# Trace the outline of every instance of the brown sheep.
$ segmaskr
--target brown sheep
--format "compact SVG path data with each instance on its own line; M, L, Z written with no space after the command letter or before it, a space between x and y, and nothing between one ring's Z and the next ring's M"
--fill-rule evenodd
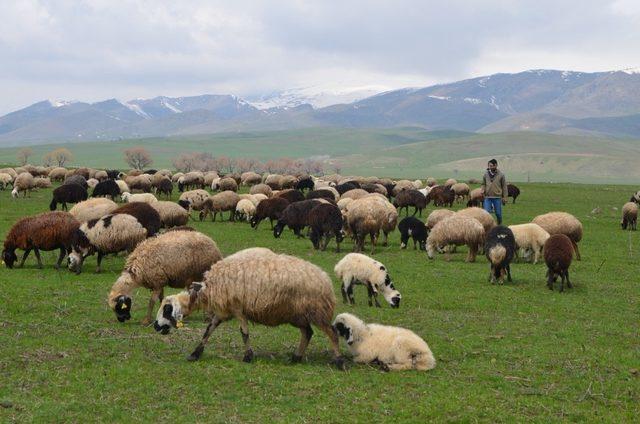
M252 228L257 229L261 221L269 217L272 231L273 229L273 221L279 219L282 213L290 204L286 199L278 197L266 199L258 203L256 208L256 212L250 221Z
M559 276L561 281L560 293L564 290L564 282L566 281L568 287L572 289L572 285L569 279L569 273L568 271L572 261L575 243L567 236L563 234L555 234L548 238L544 246L544 257L547 268L547 285L550 290L553 290L553 285Z
M257 184L252 186L249 192L251 194L256 194L260 193L265 195L270 198L273 194L273 190L268 185L264 184Z
M223 218L223 212L228 211L230 212L229 221L234 221L235 209L240 198L238 194L232 191L224 191L211 196L210 196L206 203L204 208L200 213L200 221L204 220L210 213L214 222L217 214L220 213L221 221Z

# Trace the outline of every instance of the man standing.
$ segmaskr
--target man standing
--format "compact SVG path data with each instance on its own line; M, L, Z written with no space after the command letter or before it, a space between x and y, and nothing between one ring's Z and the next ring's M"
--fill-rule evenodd
M482 187L484 195L484 209L490 213L495 212L495 213L499 226L502 222L502 205L505 205L508 195L507 183L505 175L499 170L497 168L497 159L491 159L488 163L487 171L484 175L482 182Z

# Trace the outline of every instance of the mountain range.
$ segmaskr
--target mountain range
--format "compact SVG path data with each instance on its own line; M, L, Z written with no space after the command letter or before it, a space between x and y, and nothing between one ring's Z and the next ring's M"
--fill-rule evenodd
M433 130L445 129L484 133L531 131L560 134L626 137L640 137L640 68L627 70L591 73L549 70L533 70L512 74L502 73L422 88L410 88L376 93L381 87L324 90L311 88L295 89L247 100L233 95L206 95L174 98L161 96L150 99L137 99L124 102L114 99L94 103L46 100L0 117L0 146L105 140L259 130L279 130L318 127L368 128L418 127Z

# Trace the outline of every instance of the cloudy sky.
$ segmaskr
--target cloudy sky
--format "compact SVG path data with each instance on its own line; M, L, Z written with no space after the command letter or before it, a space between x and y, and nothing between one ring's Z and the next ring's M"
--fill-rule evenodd
M543 68L594 71L640 67L640 0L344 0L290 1L244 0L223 1L201 0L84 0L0 0L3 27L0 31L0 115L46 98L92 101L115 97L122 100L160 95L172 96L217 93L249 96L294 87L320 85L353 87L373 85L389 88L426 85L494 73Z

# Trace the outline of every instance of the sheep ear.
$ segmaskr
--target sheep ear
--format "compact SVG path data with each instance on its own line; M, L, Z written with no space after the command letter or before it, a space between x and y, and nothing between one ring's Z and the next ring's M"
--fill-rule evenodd
M380 266L380 270L384 270L383 271L387 269L383 266Z
M189 292L193 294L197 294L204 286L204 283L202 282L193 282L189 288Z

